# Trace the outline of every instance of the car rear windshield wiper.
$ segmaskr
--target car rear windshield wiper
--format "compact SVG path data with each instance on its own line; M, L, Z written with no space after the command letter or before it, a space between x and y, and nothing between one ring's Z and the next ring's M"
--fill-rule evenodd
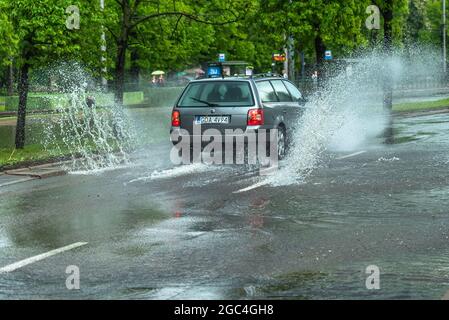
M217 107L220 105L212 103L211 103L207 101L199 99L193 97L189 97L189 98L198 102L203 103L209 106L210 107Z

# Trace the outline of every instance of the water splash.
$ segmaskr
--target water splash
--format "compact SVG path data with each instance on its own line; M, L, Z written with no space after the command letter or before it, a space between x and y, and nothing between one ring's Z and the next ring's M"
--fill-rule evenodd
M194 163L196 164L185 165L163 170L155 170L150 174L146 176L137 178L130 181L127 183L144 182L155 180L164 179L175 178L186 175L201 173L208 171L216 170L217 167L200 163Z
M133 148L134 134L133 127L124 109L114 103L112 96L101 92L92 92L91 79L78 64L65 64L57 68L53 68L56 81L54 85L59 95L53 97L57 113L51 116L45 127L45 134L44 145L50 153L69 156L71 160L68 170L87 172L116 167L129 162L129 153ZM96 102L90 104L89 99Z
M305 111L299 123L299 128L294 134L293 139L294 143L284 165L276 172L267 178L266 182L272 185L285 185L297 183L304 183L309 176L321 163L326 152L331 153L337 151L352 151L383 142L380 138L388 123L389 117L383 109L383 83L385 75L389 76L393 83L412 81L417 73L421 76L435 77L440 67L433 51L416 48L413 55L398 52L387 57L373 52L362 56L348 69L341 70L327 82L320 92L311 97L305 107ZM420 54L415 53L419 50Z

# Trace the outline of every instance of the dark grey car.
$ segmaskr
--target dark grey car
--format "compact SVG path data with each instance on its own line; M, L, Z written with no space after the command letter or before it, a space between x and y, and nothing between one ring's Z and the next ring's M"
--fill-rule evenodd
M193 124L201 124L201 132L211 128L217 129L224 134L226 129L241 129L245 134L251 131L256 132L261 129L278 129L277 137L278 155L281 160L285 155L293 132L303 111L304 100L299 90L288 80L278 77L256 78L234 78L203 79L190 82L183 92L173 108L171 133L175 131L187 133L193 138Z

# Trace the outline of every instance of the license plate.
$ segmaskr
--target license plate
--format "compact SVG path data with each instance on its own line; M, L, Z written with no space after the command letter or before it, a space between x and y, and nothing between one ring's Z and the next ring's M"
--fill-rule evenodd
M230 116L195 116L195 124L229 124L230 122Z

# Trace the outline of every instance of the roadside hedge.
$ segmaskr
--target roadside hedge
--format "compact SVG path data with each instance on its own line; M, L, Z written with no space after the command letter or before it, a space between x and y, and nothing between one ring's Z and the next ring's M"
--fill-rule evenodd
M144 92L140 91L136 91L138 92L124 92L123 101L124 105L126 106L130 105L129 106L133 105L142 104L144 101Z
M184 87L158 87L156 88L148 88L144 90L145 100L145 104L151 107L169 107L173 106L179 96L183 92Z
M67 108L70 103L70 96L65 94L50 94L46 95L30 94L27 101L27 111L46 110L55 110L58 108ZM97 94L92 94L95 98L97 106L101 107L113 104L114 98L112 94L95 93ZM17 96L7 96L5 100L5 111L17 111L18 107L19 97Z
M143 91L131 92L124 92L124 106L142 105L149 107L171 107L176 101L176 100L183 90L183 87L159 87L155 88L148 88ZM44 110L55 110L59 108L68 108L70 101L70 96L66 94L46 94L32 93L28 95L27 108L28 111ZM97 107L102 107L112 105L114 102L114 97L113 93L95 93L94 95ZM18 108L19 96L7 96L5 99L5 111L17 111Z
M27 102L27 110L33 111L34 110L50 110L54 108L53 106L54 104L51 98L44 96L29 96ZM5 110L8 111L17 111L18 107L19 97L17 96L7 96L5 100Z

